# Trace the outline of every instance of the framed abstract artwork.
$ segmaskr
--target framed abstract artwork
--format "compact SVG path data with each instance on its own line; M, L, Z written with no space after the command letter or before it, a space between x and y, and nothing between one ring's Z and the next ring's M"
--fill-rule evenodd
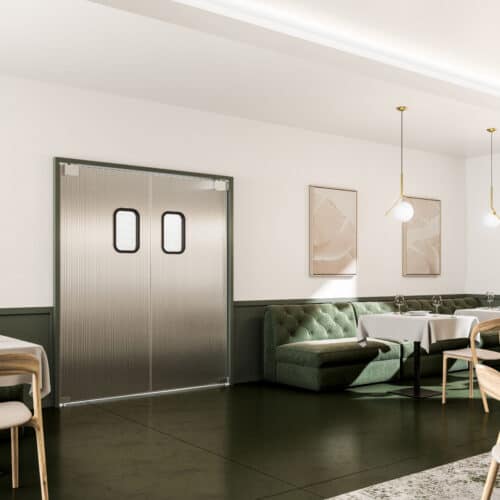
M436 276L441 274L441 200L413 197L407 197L407 199L412 205L414 209L414 216L409 222L403 223L403 276Z
M344 189L314 186L309 186L309 217L310 275L315 276L353 276L357 274L357 191Z

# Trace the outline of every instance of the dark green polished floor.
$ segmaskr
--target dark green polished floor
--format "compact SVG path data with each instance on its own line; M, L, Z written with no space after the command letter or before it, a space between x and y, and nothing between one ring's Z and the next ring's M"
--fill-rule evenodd
M49 486L52 500L205 499L240 499L309 500L324 498L486 451L491 448L500 427L500 405L492 401L490 416L483 413L479 399L467 400L467 374L453 375L449 403L443 407L439 399L415 400L387 395L388 385L381 385L358 388L354 391L331 394L315 394L281 387L256 384L235 386L229 389L203 391L56 410L47 410L45 416L48 456ZM8 441L0 442L0 498L22 500L39 499L34 441L30 430L26 430L21 445L21 487L15 494L10 490Z

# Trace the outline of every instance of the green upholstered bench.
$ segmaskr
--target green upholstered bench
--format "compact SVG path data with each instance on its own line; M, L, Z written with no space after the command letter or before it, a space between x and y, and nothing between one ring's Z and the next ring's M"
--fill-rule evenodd
M270 306L266 309L264 324L264 379L317 391L389 381L397 377L408 378L413 377L413 342L398 343L380 339L370 339L366 347L359 346L356 337L356 327L359 317L365 314L377 314L396 311L393 302L374 301L370 302L359 301L351 303L331 303L300 305ZM453 339L433 344L429 353L422 351L421 370L423 375L440 375L442 368L442 350L466 348L469 339ZM453 314L457 309L478 307L482 304L475 296L455 299L444 299L440 313ZM411 299L407 301L406 310L433 310L430 299ZM500 351L499 335L495 333L482 336L482 347ZM449 366L450 371L467 369L466 361L457 360Z
M353 306L349 303L325 303L305 305L270 306L266 310L264 324L264 376L266 380L295 386L316 391L368 384L386 381L399 375L401 352L400 344L371 338L366 347L359 346L356 336L356 320Z

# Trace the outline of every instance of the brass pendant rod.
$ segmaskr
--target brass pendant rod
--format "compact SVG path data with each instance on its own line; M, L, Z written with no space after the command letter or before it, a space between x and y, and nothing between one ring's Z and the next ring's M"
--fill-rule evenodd
M403 131L403 125L404 127L403 118L403 113L405 109L402 109L405 107L400 107L401 121L401 156L400 177L400 197L403 198L404 196L404 183L403 162L403 138L404 140Z
M490 134L490 210L493 215L500 219L500 216L498 215L494 206L494 200L493 167L493 135L497 130L494 128L488 128L487 130Z
M404 158L403 153L404 148L403 147L404 142L403 125L404 127L403 118L403 112L407 109L406 106L399 106L395 109L401 113L400 121L400 141L401 145L400 158L401 162L400 167L400 194L391 207L387 211L385 215L387 216L394 208L400 201L404 199L404 179L403 162Z
M491 131L490 134L490 208L493 213L495 213L494 205L493 178L493 131Z

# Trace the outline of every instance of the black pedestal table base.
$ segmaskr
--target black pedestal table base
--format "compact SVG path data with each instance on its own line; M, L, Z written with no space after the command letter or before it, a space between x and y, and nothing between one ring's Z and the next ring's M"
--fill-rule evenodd
M421 341L414 341L414 374L413 387L409 388L397 389L399 390L389 391L393 394L396 394L417 399L423 399L431 397L442 394L439 392L421 388L420 380L421 376L421 365L420 361L421 351L420 353L421 345Z

